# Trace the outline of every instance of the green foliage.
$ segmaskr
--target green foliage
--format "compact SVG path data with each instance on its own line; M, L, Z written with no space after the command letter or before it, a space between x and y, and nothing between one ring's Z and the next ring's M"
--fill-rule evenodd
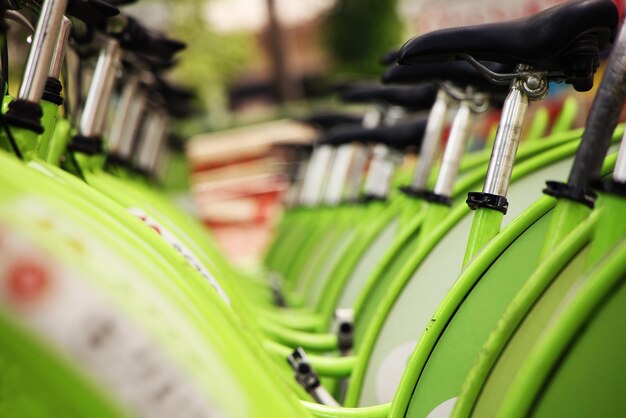
M204 12L207 0L177 0L170 9L172 16L172 26L169 32L172 36L187 43L187 47L179 56L179 64L175 67L173 75L176 80L188 86L194 86L207 111L207 118L195 122L205 126L194 126L191 131L205 130L209 127L227 119L227 108L226 91L227 85L235 79L255 55L254 43L250 34L238 33L232 33L224 34L213 31L206 22Z
M381 69L379 61L382 55L390 50L399 46L404 32L402 23L397 14L397 0L338 0L334 8L329 15L326 28L327 34L325 41L338 70L353 73L365 75L380 75Z

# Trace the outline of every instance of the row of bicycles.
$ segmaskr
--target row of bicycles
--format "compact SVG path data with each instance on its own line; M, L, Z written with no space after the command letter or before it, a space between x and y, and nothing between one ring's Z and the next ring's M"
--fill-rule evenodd
M170 202L157 184L167 166L170 121L189 115L193 93L165 80L184 44L152 30L120 10L128 0L13 0L1 2L3 45L0 61L5 100L0 123L0 417L142 417L146 418L257 417L475 417L620 417L625 415L626 333L620 319L626 318L626 150L619 121L626 93L626 32L620 30L618 8L609 0L572 0L521 20L440 30L416 37L383 58L382 84L358 83L341 87L344 101L373 104L365 115L317 114L305 120L321 128L315 145L280 144L291 160L285 210L259 273L242 272L229 263L205 228ZM542 100L557 82L579 91L596 90L584 129L570 129L577 101L566 99L555 123L547 130L547 113L538 111L524 128L529 102ZM9 81L8 35L16 26L30 34L29 53L16 95ZM494 109L501 115L495 134L485 141L476 140L472 127ZM410 170L401 165L404 154L417 152L419 158ZM595 73L606 59L602 76Z

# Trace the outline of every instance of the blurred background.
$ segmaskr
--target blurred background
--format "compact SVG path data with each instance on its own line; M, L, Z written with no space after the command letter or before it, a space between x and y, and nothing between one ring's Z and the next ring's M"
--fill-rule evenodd
M312 129L293 121L293 117L305 115L317 109L336 108L340 105L332 94L333 87L350 80L377 79L383 70L379 62L382 55L415 35L440 28L512 19L525 16L556 4L563 0L206 0L147 0L128 8L127 12L141 17L146 24L187 42L187 48L180 57L181 62L171 74L172 79L192 88L197 95L196 115L175 128L186 156L173 160L167 184L178 196L181 203L197 213L212 230L234 260L243 265L254 263L266 244L273 224L281 209L280 200L286 185L280 157L272 145L278 141L314 141L315 133ZM585 122L582 110L580 123Z

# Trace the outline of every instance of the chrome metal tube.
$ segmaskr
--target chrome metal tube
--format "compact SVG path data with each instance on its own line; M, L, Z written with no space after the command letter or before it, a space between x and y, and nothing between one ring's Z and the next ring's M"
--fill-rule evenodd
M310 393L315 400L320 404L332 407L339 407L341 406L327 390L324 386L320 385L314 389Z
M377 198L384 199L388 196L393 176L396 168L401 160L402 156L398 151L393 150L382 144L379 144L374 147L372 160L369 168L364 187L364 192L366 196L372 196Z
M108 149L111 154L119 154L123 139L125 138L125 132L128 128L128 121L133 115L132 109L133 105L140 97L137 96L139 88L139 79L135 76L129 75L122 90L122 93L117 105L110 131L108 139ZM141 95L141 99L145 96Z
M166 147L166 142L168 134L168 130L169 120L168 116L164 111L160 111L157 116L159 119L159 130L154 138L152 138L153 143L149 150L147 158L148 164L147 169L150 173L155 174L158 161L159 155L162 149Z
M47 79L51 66L53 56L61 28L61 24L68 0L44 0L41 10L26 64L22 81L18 95L18 99L24 100L33 103L37 103L41 100Z
M106 39L104 47L100 53L90 86L80 123L80 134L86 137L100 137L103 132L105 118L107 110L107 106L113 90L115 77L121 54L119 44L116 40L110 39Z
M328 145L323 145L315 149L307 171L302 196L302 204L308 206L314 206L320 203L322 197L328 181L329 170L335 157L335 148Z
M513 166L522 130L524 118L528 105L528 98L519 86L518 82L514 82L504 104L501 117L489 163L488 169L482 192L502 196L506 196Z
M412 184L413 190L426 190L430 174L436 158L439 145L445 122L450 100L445 90L441 88L438 93L436 100L429 114L420 152L419 160L417 164Z
M129 110L128 117L125 119L119 141L119 145L116 152L119 157L126 159L130 158L135 141L139 140L138 136L140 132L140 128L144 112L147 106L147 95L143 90L139 89L133 99Z
M345 144L338 147L336 151L335 159L328 178L328 184L325 191L324 201L330 205L336 205L340 203L342 199L343 191L345 187L348 174L352 159L355 153L355 147L351 144Z
M142 137L138 145L135 161L136 166L145 171L149 171L153 160L158 149L158 143L163 135L166 127L164 122L162 119L163 115L159 112L154 111L146 118Z
M68 41L72 26L71 22L68 18L64 16L62 20L60 32L56 45L49 72L48 76L52 78L59 79L60 75L63 65Z
M434 193L447 197L451 197L454 184L457 176L461 158L465 150L466 143L471 134L473 115L469 101L462 101L454 119L444 153L441 164L436 184L434 189Z
M369 151L367 147L358 144L356 150L348 175L344 192L344 200L350 202L356 201L360 195L361 187L366 165L369 159Z

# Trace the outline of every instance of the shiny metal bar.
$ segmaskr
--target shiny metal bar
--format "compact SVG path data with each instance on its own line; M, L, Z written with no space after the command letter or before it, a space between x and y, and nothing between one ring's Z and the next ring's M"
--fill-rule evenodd
M441 164L436 184L434 189L434 193L444 196L451 197L453 188L458 172L460 161L465 150L466 143L471 134L473 115L469 101L462 101L454 119L444 153Z
M364 192L366 196L371 196L382 199L387 198L391 186L391 182L397 166L401 161L402 157L401 153L386 146L378 143L374 148L373 153L373 157L369 168L364 187Z
M528 105L528 97L521 89L517 81L512 84L511 89L505 101L492 152L489 163L488 169L482 192L502 196L506 196L513 166L522 130L524 118Z
M322 145L314 150L307 172L304 183L301 204L308 206L314 206L320 203L322 197L328 181L329 170L335 157L335 148L328 145Z
M119 64L121 53L119 44L116 40L110 39L106 39L104 47L100 53L90 86L80 123L80 132L83 136L90 137L100 137L103 132L105 118L107 110L107 106L112 94L116 72Z
M415 190L425 190L428 185L428 181L435 161L449 106L450 100L445 90L441 88L438 93L436 100L429 114L425 131L420 151L419 158L411 187Z
M60 32L56 45L49 72L48 76L52 78L59 79L60 75L63 65L69 37L71 30L71 22L68 18L64 16L62 20Z
M150 146L147 152L147 170L154 175L158 159L159 154L164 147L165 147L168 134L169 119L167 114L163 111L157 111L157 116L159 120L158 131L154 134L156 136L151 138L152 142L152 146Z
M142 170L149 171L158 146L158 142L163 135L166 125L162 119L163 115L159 112L153 111L146 117L143 134L137 148L137 152L135 160L135 164Z
M143 95L138 96L139 84L139 79L133 75L129 75L123 88L122 93L117 105L110 131L108 141L108 149L111 154L119 154L123 139L126 137L125 132L128 128L129 119L134 115L132 108L134 103L139 99L144 99Z
M366 165L369 159L369 152L368 148L362 145L356 145L355 155L346 180L346 184L344 190L344 201L353 202L359 198Z
M41 10L26 64L22 81L18 95L18 99L24 100L33 103L37 103L41 100L51 65L53 56L61 28L61 24L68 0L44 0Z
M343 191L345 187L351 162L355 154L355 147L351 144L344 144L337 148L334 162L329 175L328 182L325 192L324 201L330 205L336 205L341 202L343 195Z
M130 158L135 141L139 139L140 128L141 124L147 104L147 95L143 90L139 89L133 98L128 115L124 123L122 131L120 134L119 145L117 151L118 156L124 159Z

